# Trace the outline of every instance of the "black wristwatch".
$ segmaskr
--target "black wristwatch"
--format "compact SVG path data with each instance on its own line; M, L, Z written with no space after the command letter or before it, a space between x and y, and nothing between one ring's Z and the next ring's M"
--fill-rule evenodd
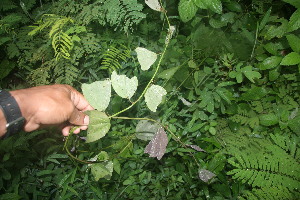
M23 127L25 122L25 118L23 117L19 107L18 104L15 99L8 91L2 90L0 88L0 108L3 112L7 122L6 127L7 133L6 131L5 138L6 138L22 130Z

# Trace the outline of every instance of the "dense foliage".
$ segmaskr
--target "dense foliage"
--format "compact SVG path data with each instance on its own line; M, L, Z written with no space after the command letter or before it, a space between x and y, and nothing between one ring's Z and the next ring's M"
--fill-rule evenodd
M82 85L111 78L113 71L131 77L137 77L139 83L131 102L113 93L105 113L109 116L125 109L141 95L149 83L162 86L168 92L155 112L151 112L143 99L117 117L110 120L110 128L106 136L97 141L86 143L83 133L65 138L52 129L20 134L0 141L0 199L216 199L300 199L300 150L299 145L300 125L300 75L300 0L249 0L245 1L225 0L161 0L163 8L157 11L150 8L144 1L130 0L40 0L2 0L0 7L0 88L15 89L54 83L69 84L80 90ZM156 119L165 127L169 142L165 153L160 160L148 157L144 150L156 124L140 124L145 121L127 119L146 118ZM160 57L148 71L141 70L135 51L136 47L143 47L156 53ZM150 131L142 134L137 130L148 127ZM176 27L173 33L169 25ZM151 80L157 69L159 73Z

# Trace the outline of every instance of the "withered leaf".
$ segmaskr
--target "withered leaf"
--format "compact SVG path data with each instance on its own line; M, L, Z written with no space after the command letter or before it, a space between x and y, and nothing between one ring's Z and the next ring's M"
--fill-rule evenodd
M157 131L153 138L152 139L146 147L144 153L148 153L149 155L149 157L157 157L158 161L159 160L162 158L166 151L167 143L168 145L168 140L167 135L165 131L161 126Z
M197 151L202 152L207 152L205 150L196 145L186 145Z
M202 181L207 182L211 179L216 176L215 174L208 170L204 169L200 169L199 172L199 177Z

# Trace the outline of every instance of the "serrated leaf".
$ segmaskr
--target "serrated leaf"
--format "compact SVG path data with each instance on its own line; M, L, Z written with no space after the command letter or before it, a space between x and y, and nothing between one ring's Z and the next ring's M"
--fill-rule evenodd
M91 106L100 111L104 111L108 106L110 101L111 93L111 82L110 80L106 80L104 81L97 81L90 84L82 84L82 91L84 96L90 104Z
M257 79L261 78L261 74L259 72L253 71L252 70L252 66L245 66L247 67L243 67L241 70L244 75L253 83L254 83L254 79L257 78L259 78Z
M293 51L297 53L300 53L300 44L299 46L300 42L300 38L294 35L295 34L291 34L286 36L289 44Z
M100 178L104 178L108 180L111 178L113 170L113 162L109 161L106 162L98 163L96 163L91 165L91 172L97 182Z
M151 85L147 90L145 94L145 100L148 107L151 111L156 112L157 107L162 101L162 97L167 94L166 90L162 87L158 85Z
M292 15L290 18L289 22L288 23L288 31L291 32L297 30L300 26L300 9L297 9Z
M209 180L216 176L215 174L208 170L204 169L200 169L199 172L199 178L203 181L207 183Z
M146 141L151 140L160 127L160 125L156 123L146 120L140 120L136 127L136 137L139 139Z
M180 67L174 67L167 69L161 72L158 76L158 78L167 79L168 79L172 78L175 73L176 73L179 68Z
M137 77L128 78L126 75L116 75L118 74L114 71L111 76L111 80L113 88L115 91L120 97L130 99L134 94L137 88L138 84L138 82Z
M276 56L272 56L267 58L259 65L259 68L262 70L271 69L277 67L280 63L282 59L281 57Z
M183 22L187 22L192 19L195 15L198 9L196 5L195 5L193 0L180 0L179 7L178 6L179 15Z
M141 66L141 69L145 71L146 69L147 71L156 60L157 58L157 54L153 52L141 47L138 47L134 50L136 51L138 60Z
M159 2L159 0L145 0L145 2L151 9L161 12L163 10Z
M149 155L149 157L155 157L159 160L162 158L165 153L168 142L168 138L167 135L162 127L160 127L157 132L153 138L146 147L144 153L148 153Z
M110 125L110 120L107 115L103 112L97 111L98 110L93 110L91 111L86 111L86 114L88 114L90 118L89 126L88 127L86 141L87 143L96 141L97 140L105 136L108 131L109 131L111 124Z
M220 14L222 13L222 4L220 0L202 0L202 1L206 6L208 8L214 12Z
M280 64L283 65L295 65L300 63L300 56L299 54L295 52L292 52L290 53L283 58Z

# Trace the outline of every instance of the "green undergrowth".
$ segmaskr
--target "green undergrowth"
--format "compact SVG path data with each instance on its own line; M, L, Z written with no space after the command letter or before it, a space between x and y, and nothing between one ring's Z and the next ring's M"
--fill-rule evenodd
M300 199L300 149L299 145L300 101L300 5L298 0L254 0L244 1L222 0L174 0L166 1L108 0L100 1L92 0L74 1L67 0L23 1L5 0L0 4L0 88L15 89L55 83L72 85L97 104L97 111L90 116L97 121L91 124L89 131L64 138L55 128L16 135L0 142L0 199L195 199L287 199ZM163 132L167 135L167 148L159 150L158 155L146 154L149 141L156 137L164 141ZM98 104L102 85L107 95L102 104ZM117 84L121 76L126 80L124 84ZM160 88L159 92L150 93L151 88ZM146 71L148 64L153 61Z

